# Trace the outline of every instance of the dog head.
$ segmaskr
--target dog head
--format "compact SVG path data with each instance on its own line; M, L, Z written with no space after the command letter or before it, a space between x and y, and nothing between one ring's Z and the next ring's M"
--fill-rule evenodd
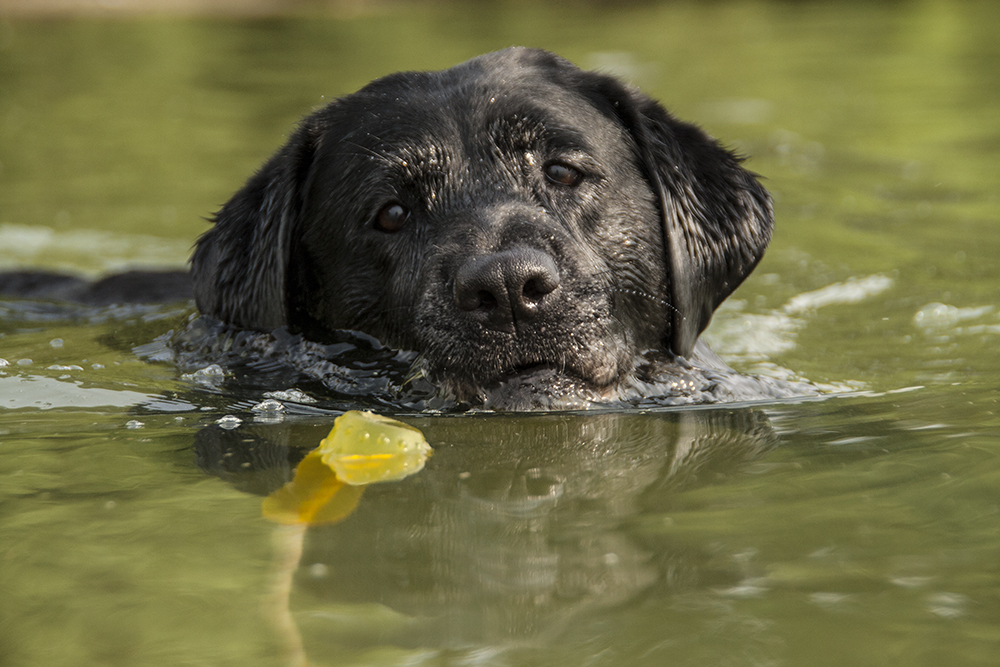
M214 227L199 240L192 261L197 303L202 312L240 327L265 330L286 326L321 341L325 332L340 329L364 330L390 346L420 351L431 376L465 398L520 376L543 373L551 383L564 381L600 391L617 384L632 371L637 355L652 348L687 357L715 309L755 267L769 241L773 220L769 196L737 158L696 127L676 120L654 101L608 76L582 70L548 52L517 48L489 54L444 71L402 73L380 79L308 116L289 140L217 214Z

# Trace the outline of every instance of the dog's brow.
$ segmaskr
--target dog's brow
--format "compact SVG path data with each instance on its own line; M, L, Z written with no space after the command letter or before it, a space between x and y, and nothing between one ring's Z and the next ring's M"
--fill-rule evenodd
M405 144L385 140L369 132L368 136L375 140L378 146L374 147L354 141L344 142L350 145L390 166L410 170L437 170L447 165L450 161L450 157L445 149L432 140L428 139L411 141Z
M508 142L515 136L528 145L518 148L541 148L550 152L556 152L592 154L593 147L584 132L577 126L553 113L550 109L531 107L518 112L505 115L494 120L492 124L494 139L504 143Z
M547 145L552 149L575 152L592 153L592 148L590 143L583 134L573 129L562 126L551 127L544 137Z

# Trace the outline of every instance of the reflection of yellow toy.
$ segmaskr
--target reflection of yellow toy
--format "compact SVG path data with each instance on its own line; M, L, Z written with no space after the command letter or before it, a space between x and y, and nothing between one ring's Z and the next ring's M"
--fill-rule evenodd
M365 485L376 482L398 480L421 470L431 450L421 431L401 422L367 412L349 411L337 418L329 435L298 464L293 480L263 500L263 513L265 517L279 523L312 525L337 522L349 515L357 506Z
M348 486L339 480L332 469L323 462L318 451L314 449L297 466L293 480L264 499L262 509L264 517L283 524L303 524L312 525L337 522L350 514L356 507L363 491L363 487Z

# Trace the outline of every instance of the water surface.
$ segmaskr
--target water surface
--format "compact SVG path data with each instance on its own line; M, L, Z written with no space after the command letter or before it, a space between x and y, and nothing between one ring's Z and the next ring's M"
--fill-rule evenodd
M742 371L804 378L847 393L826 400L749 406L550 415L400 416L423 431L435 450L423 471L400 482L367 487L346 519L324 526L288 527L262 517L261 498L289 480L293 466L329 432L333 417L292 400L284 416L250 410L268 391L314 387L234 387L138 356L132 349L187 323L191 305L93 308L8 301L0 307L0 504L0 665L320 664L343 665L992 665L1000 645L1000 484L998 210L1000 206L1000 14L992 3L930 1L893 3L745 2L614 5L429 4L344 16L320 13L249 21L215 18L0 19L0 267L37 266L94 275L128 266L181 266L208 217L277 146L303 112L398 69L446 67L483 52L515 44L550 48L584 66L617 72L747 155L776 198L777 232L763 264L718 313L706 336L725 359Z

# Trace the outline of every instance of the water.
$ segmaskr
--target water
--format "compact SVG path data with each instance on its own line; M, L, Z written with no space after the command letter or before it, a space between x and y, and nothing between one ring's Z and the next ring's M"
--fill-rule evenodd
M717 315L706 337L739 370L811 380L849 393L828 400L691 410L524 416L407 416L435 448L423 471L400 482L366 488L342 522L306 528L277 525L261 516L262 496L285 484L298 460L328 433L333 419L286 395L284 413L251 410L270 391L317 389L283 382L234 389L167 363L142 360L131 350L187 323L188 306L83 308L20 302L0 305L0 502L0 665L319 664L354 665L994 665L1000 660L1000 487L997 221L1000 187L1000 13L993 3L928 1L896 3L737 3L556 6L442 4L242 22L228 19L0 20L0 265L57 268L92 275L129 266L182 266L207 216L276 148L302 112L390 70L445 67L482 52L516 43L551 48L580 64L616 71L746 154L775 196L778 228L770 251L756 272Z

